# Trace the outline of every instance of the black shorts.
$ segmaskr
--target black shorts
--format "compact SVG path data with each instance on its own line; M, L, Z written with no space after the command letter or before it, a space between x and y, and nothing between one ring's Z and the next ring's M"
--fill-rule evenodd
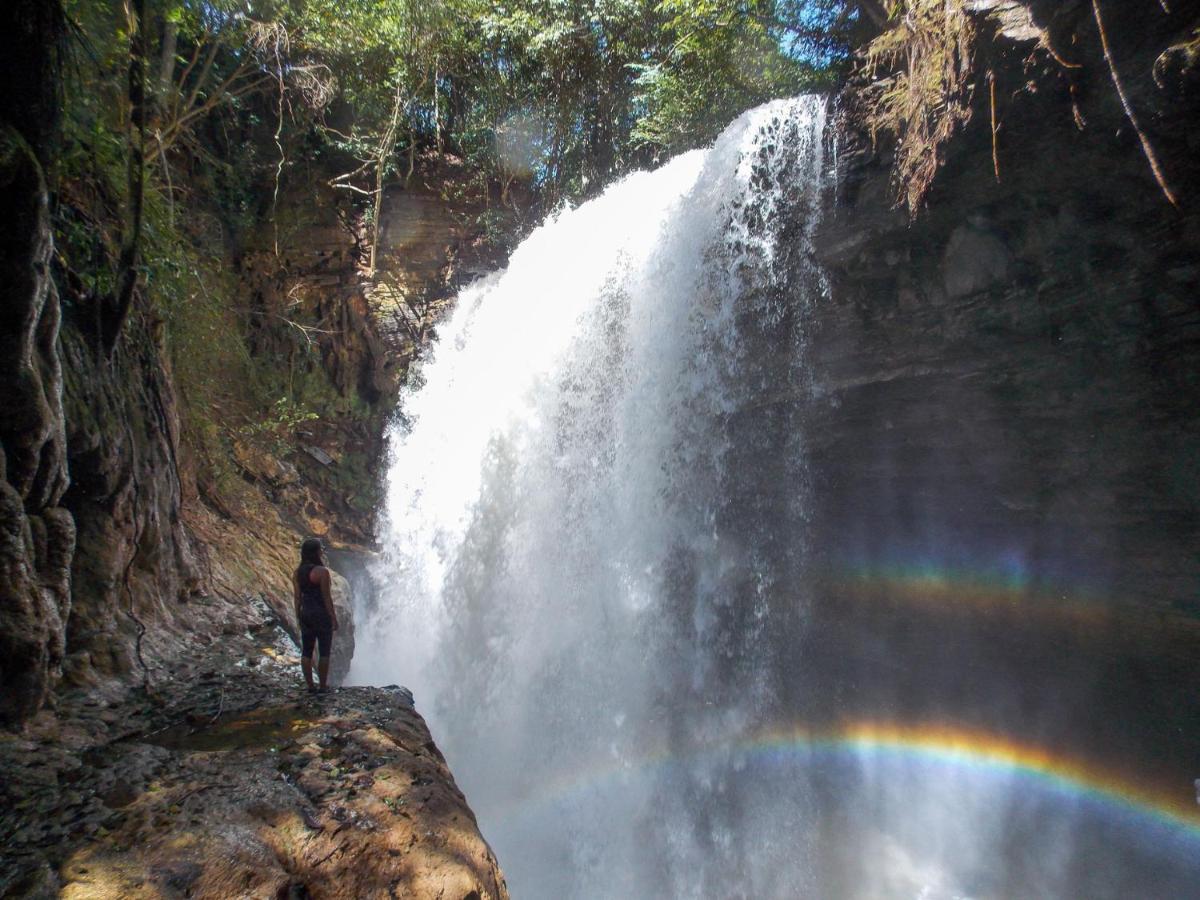
M328 659L330 655L333 629L329 616L322 611L321 613L302 613L300 620L302 654L303 658L311 658L313 654L314 644L318 645L319 659Z

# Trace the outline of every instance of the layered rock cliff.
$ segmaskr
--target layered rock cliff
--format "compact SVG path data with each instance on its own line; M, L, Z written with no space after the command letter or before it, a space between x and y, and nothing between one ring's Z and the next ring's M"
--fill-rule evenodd
M1167 178L1181 198L1178 209L1163 194L1111 79L1089 4L1030 5L1034 28L999 34L977 66L991 66L998 86L997 132L991 130L987 92L979 90L975 119L951 147L924 209L913 221L890 204L890 153L855 128L850 105L839 182L818 236L819 256L830 282L828 299L810 316L810 354L820 401L813 406L812 453L820 473L819 512L836 554L881 559L933 556L949 567L996 566L1034 587L1072 583L1109 597L1175 612L1196 612L1194 589L1200 569L1180 548L1200 537L1195 396L1200 284L1200 68L1175 66L1194 44L1194 15L1157 13L1148 23L1132 8L1105 5L1115 62ZM848 522L868 520L896 525L894 547L847 529ZM1072 68L1064 68L1039 40L1070 49ZM979 537L980 546L962 546L963 534Z
M1200 543L1200 382L1200 84L1195 67L1179 66L1194 38L1194 15L1153 13L1105 2L1111 51L1180 205L1167 201L1113 85L1089 4L1032 5L1035 30L999 37L980 66L993 66L999 88L995 145L987 91L977 93L974 120L950 145L925 207L914 219L895 206L889 147L855 128L852 100L846 100L838 168L815 241L826 284L819 300L799 308L810 380L801 392L765 403L755 414L770 417L799 406L807 464L803 574L792 590L805 621L800 645L781 640L775 651L787 662L782 705L819 721L848 717L960 722L1072 752L1159 782L1183 803L1189 798L1198 743L1195 731L1200 562L1193 549ZM1077 68L1065 70L1037 41L1044 28Z

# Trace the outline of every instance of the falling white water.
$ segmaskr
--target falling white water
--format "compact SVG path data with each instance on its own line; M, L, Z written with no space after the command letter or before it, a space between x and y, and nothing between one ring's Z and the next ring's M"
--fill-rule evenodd
M778 874L729 870L724 888L713 864L744 867L749 847L766 861L783 808L738 829L708 811L703 822L682 806L664 819L662 805L690 788L678 782L722 778L727 759L656 773L653 761L681 742L734 743L757 722L771 687L759 674L759 632L768 613L767 574L754 565L753 524L739 541L731 515L731 420L752 401L800 379L801 337L775 284L784 253L802 268L821 183L825 100L805 97L765 105L742 116L709 149L685 154L653 172L632 174L594 200L553 217L519 246L506 269L464 290L431 355L401 402L402 417L392 432L377 612L356 649L354 681L409 684L500 857L516 897L732 896ZM784 334L768 366L754 356L754 334ZM782 465L783 493L801 496L801 474ZM779 237L798 209L801 223L784 246ZM758 896L782 892L764 881Z
M617 183L597 199L555 216L520 245L506 269L463 291L431 354L404 393L393 431L374 605L360 631L351 679L360 683L407 683L496 851L515 898L854 898L858 900L1190 896L1200 878L1200 828L1103 785L1074 781L1071 767L1023 767L1005 744L920 733L879 741L811 736L814 709L833 722L852 715L902 719L920 686L910 678L891 709L870 700L887 694L889 673L927 672L937 699L964 674L931 660L921 669L850 619L819 630L806 610L808 510L819 486L807 483L805 409L824 401L810 377L804 324L827 298L811 247L828 167L824 100L801 98L770 103L739 118L712 146ZM960 689L969 724L987 701ZM1051 672L1041 690L1050 697L1071 678ZM879 690L851 696L868 677Z
M1200 832L1112 797L963 747L811 740L787 729L815 706L845 714L839 687L822 694L796 666L810 623L803 608L808 498L803 398L811 398L803 322L826 291L810 246L827 172L823 99L773 101L740 117L708 150L687 153L654 172L631 175L594 200L554 217L519 246L506 269L463 291L431 354L403 395L391 439L381 560L373 573L377 602L359 631L352 680L409 685L495 850L515 898L897 898L1179 896L1199 875ZM849 650L892 665L885 647L853 644ZM853 664L841 645L827 648L825 658ZM938 670L939 683L953 683L958 673Z

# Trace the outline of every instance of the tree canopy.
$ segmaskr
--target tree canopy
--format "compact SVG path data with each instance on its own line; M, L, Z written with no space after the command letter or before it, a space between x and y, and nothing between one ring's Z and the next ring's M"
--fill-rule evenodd
M207 116L247 106L249 95L276 95L278 141L312 128L331 149L356 160L342 186L371 192L374 179L396 175L422 147L452 151L503 183L523 178L553 197L584 194L632 167L709 140L737 113L764 100L827 84L843 55L856 14L847 4L830 0L298 0L143 0L138 5L69 0L67 10L87 39L91 60L106 69L112 96L124 91L124 56L134 36L144 39L149 92L154 98L147 153L151 157L195 140ZM99 91L97 107L114 106ZM134 24L140 6L146 21Z
M479 186L486 217L533 201L542 209L591 195L624 173L709 141L740 112L769 99L830 86L843 72L850 47L862 40L863 4L849 0L53 0L65 13L72 39L67 59L60 147L55 164L57 247L96 328L100 347L111 353L137 294L141 313L161 322L194 434L218 420L284 420L308 407L291 377L252 359L250 335L263 326L263 311L250 308L228 263L274 227L276 257L287 247L281 213L295 212L295 194L322 184L342 194L373 271L384 188L408 182L419 160L450 159ZM309 324L286 321L272 326L291 339L299 356L313 353ZM247 340L220 340L232 331Z

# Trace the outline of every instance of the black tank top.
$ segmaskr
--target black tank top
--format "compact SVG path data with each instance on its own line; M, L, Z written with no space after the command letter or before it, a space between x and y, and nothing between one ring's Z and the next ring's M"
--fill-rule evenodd
M297 571L297 577L299 581L301 597L301 614L327 614L320 584L313 583L311 579L312 570L317 567L312 564L302 564Z

